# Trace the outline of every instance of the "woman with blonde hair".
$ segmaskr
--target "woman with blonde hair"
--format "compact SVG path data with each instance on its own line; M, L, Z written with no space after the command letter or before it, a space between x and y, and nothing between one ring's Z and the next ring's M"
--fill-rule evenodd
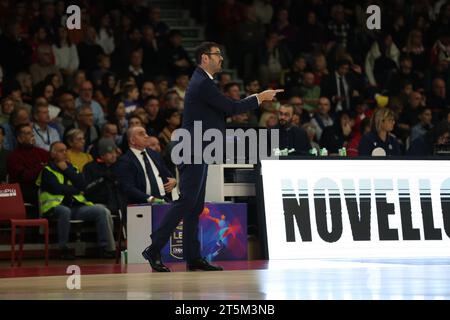
M377 108L372 116L371 125L371 131L363 136L358 147L359 155L365 156L376 155L398 156L401 155L401 149L396 137L391 132L393 131L395 123L395 114L390 108Z
M84 153L85 141L84 132L79 129L72 129L66 134L66 139L68 146L67 155L70 163L76 167L81 173L85 165L90 162L93 161L93 157L88 153Z

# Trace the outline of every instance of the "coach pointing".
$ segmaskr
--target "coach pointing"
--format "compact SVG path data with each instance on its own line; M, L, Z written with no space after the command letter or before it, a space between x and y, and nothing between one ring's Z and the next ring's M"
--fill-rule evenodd
M195 165L193 160L190 164L184 163L178 166L180 177L180 198L174 202L164 217L158 230L154 231L151 237L153 243L142 252L144 258L148 260L153 270L160 272L167 272L171 271L162 263L160 252L169 239L173 231L183 218L183 252L188 271L200 270L209 271L220 271L222 267L212 265L201 256L198 232L199 215L202 213L204 205L206 181L208 165L203 162ZM218 89L213 80L214 74L220 71L223 60L219 45L212 42L204 42L197 48L195 53L198 66L193 74L186 92L182 127L190 132L194 141L194 121L201 121L203 130L215 128L225 132L225 118L230 115L242 113L252 109L256 109L262 101L272 100L277 93L284 90L267 90L239 101L234 101L224 96Z

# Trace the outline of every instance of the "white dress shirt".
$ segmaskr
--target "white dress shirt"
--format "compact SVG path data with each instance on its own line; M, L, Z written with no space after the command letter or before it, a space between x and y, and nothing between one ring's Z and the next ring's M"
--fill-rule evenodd
M145 175L146 183L146 194L151 195L151 189L149 177L148 177L144 161L142 154L141 153L145 150L140 150L130 147L130 149L137 158L139 161L143 169ZM159 189L159 193L163 196L166 194L164 188L164 184L157 168L155 164L146 151L146 155L149 160L150 164L158 185Z

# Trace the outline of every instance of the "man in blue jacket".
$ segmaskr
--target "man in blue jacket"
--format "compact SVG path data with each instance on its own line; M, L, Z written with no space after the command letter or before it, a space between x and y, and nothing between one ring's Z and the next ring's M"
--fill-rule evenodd
M180 198L175 201L164 217L158 230L154 231L151 236L152 244L143 251L143 257L148 260L152 269L158 272L167 272L171 271L162 262L160 252L169 239L173 231L183 218L183 254L187 264L187 271L201 270L206 271L217 271L223 269L219 266L212 265L201 256L198 232L199 215L203 212L207 172L208 165L203 161L193 161L189 163L183 163L178 166L180 177ZM242 113L257 108L262 101L273 99L277 92L281 92L284 90L267 90L238 101L234 101L224 96L218 89L213 80L213 75L221 70L223 58L218 44L211 42L204 42L196 49L196 61L198 65L193 74L186 92L182 128L190 132L192 140L194 142L194 122L201 121L203 132L209 129L217 129L224 133L226 116Z

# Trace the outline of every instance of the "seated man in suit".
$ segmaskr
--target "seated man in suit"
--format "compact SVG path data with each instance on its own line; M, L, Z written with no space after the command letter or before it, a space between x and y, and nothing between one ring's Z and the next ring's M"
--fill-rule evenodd
M130 148L119 160L116 166L115 171L120 184L120 188L125 196L128 204L133 203L154 203L162 200L168 200L171 192L176 185L176 181L168 170L159 154L149 148L150 142L150 138L143 127L137 126L127 130L128 143Z

